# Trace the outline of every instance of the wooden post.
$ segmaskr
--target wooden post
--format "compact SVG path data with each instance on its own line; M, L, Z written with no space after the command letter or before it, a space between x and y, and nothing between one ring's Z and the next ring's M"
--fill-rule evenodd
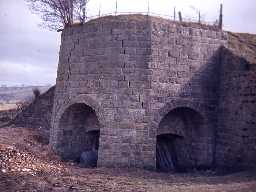
M116 1L116 6L115 15L117 15L117 6L118 8L117 0Z
M201 23L201 15L200 10L198 14L199 14L199 23Z
M182 15L180 11L178 13L179 17L179 21L182 22Z
M223 4L220 4L220 9L219 22L219 29L222 29L223 25Z
M176 19L176 7L174 7L174 22Z
M85 22L85 16L86 18L85 12L85 8L86 7L82 8L82 14L83 12L82 20L83 25Z
M100 18L101 14L101 1L99 4L99 13L98 15Z
M148 1L148 6L147 15L149 15L150 9L150 5L149 0Z

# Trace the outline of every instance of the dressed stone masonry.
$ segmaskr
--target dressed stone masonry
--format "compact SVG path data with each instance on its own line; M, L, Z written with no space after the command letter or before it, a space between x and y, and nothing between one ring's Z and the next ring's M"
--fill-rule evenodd
M228 34L212 26L206 26L188 23L180 23L150 16L134 15L104 17L90 21L82 25L66 28L62 33L62 38L53 110L50 142L53 147L64 159L80 161L82 153L91 152L97 153L97 166L117 167L141 167L166 171L179 170L184 170L192 168L208 168L216 166L229 166L230 162L234 162L234 166L250 165L255 158L256 151L253 147L243 162L237 162L237 158L243 147L239 150L231 149L237 145L231 119L234 107L229 105L228 94L233 91L226 87L231 83L224 73L228 68L229 59L224 59L223 53L227 42ZM254 124L253 139L256 133ZM226 121L226 115L231 117ZM249 144L255 144L256 139ZM229 122L230 128L225 124ZM255 118L251 123L255 122Z

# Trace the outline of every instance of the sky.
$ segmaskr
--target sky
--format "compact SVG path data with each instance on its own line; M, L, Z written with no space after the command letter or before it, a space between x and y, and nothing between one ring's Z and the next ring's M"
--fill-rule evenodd
M60 41L60 33L48 30L39 26L41 22L40 17L31 13L25 1L23 0L0 0L0 85L6 85L10 86L17 85L38 85L55 84L57 70ZM148 6L151 13L163 15L166 17L172 16L174 7L176 7L176 10L182 12L183 17L190 18L197 18L197 10L200 10L202 16L205 21L212 22L218 19L219 9L220 3L223 3L224 26L224 30L239 32L252 33L256 34L256 1L254 0L165 0L117 0L117 8L118 12L148 12ZM88 6L87 15L92 17L99 14L99 10L102 15L115 12L116 0L90 0Z

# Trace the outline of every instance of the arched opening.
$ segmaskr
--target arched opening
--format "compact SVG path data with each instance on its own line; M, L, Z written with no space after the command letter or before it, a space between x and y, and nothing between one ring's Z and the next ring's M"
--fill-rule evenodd
M197 112L190 108L182 107L180 108L176 108L168 113L161 121L158 128L157 133L156 158L156 166L158 170L166 172L173 171L186 171L190 169L199 168L207 165L208 163L207 151L209 148L204 145L208 145L209 135L205 129L204 131L204 122L202 116Z
M93 167L97 166L98 154L99 143L100 131L100 125L98 119L94 110L90 107L82 103L78 103L68 107L62 116L59 123L59 129L61 132L61 136L60 143L58 149L62 158L65 160L70 160L78 162L83 166L88 167Z

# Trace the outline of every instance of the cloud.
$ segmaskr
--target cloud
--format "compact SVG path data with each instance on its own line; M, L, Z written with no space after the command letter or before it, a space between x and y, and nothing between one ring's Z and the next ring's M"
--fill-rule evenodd
M55 84L58 59L58 53L60 41L60 34L56 32L52 32L38 27L40 20L36 15L31 14L25 2L20 0L11 0L7 1L1 1L0 8L4 11L0 13L0 26L4 26L0 28L0 71L0 83L2 84L5 82L23 84L40 84L40 80L42 84L49 83ZM41 78L38 78L39 74Z
M16 85L21 84L32 85L30 84L37 85L54 84L54 81L51 81L51 79L55 79L55 72L56 74L55 68L47 68L43 66L25 63L18 63L6 61L2 61L0 67L0 83L3 84L14 84Z

